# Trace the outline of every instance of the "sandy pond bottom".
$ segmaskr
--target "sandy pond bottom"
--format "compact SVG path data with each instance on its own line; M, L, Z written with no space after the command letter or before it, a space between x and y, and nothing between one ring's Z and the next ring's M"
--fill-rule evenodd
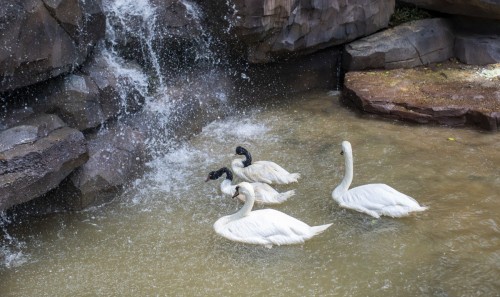
M306 93L293 100L268 108L257 108L237 117L224 119L207 126L201 134L149 164L151 169L124 194L108 205L82 212L25 218L4 230L3 247L8 259L0 269L0 296L7 296L361 296L500 296L500 134L436 127L416 126L359 116L339 105L338 100L325 92ZM297 194L284 204L273 207L312 225L334 223L330 229L302 245L268 248L231 242L214 234L212 225L219 217L235 212L242 204L219 194L220 181L204 182L208 172L230 164L236 145L242 145L249 149L255 160L273 160L291 171L302 173L299 184L279 186L279 190L296 189ZM384 218L377 220L363 214L339 208L330 193L343 177L343 158L339 154L341 140L350 140L354 153L354 186L374 182L384 182L414 197L422 204L431 207L428 211L400 219Z

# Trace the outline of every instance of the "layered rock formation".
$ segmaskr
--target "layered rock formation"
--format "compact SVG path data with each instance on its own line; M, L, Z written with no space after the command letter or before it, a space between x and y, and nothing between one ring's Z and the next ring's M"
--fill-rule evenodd
M231 28L239 40L247 45L247 60L253 63L262 63L272 61L276 58L285 58L293 55L310 53L327 47L346 43L355 39L375 32L387 26L390 17L394 9L394 1L365 1L357 0L339 1L287 0L271 1L235 0L234 5L234 21Z
M432 19L425 19L404 24L372 35L346 45L343 65L347 70L379 69L409 68L447 60L453 56L454 44L454 38L452 26L450 22L443 19L436 18Z
M350 72L346 74L343 96L343 101L365 112L381 115L385 117L425 124L430 123L452 126L473 126L492 131L497 131L500 126L500 70L500 64L495 64L485 68L480 68L476 66L466 66L457 62L452 62L411 69L399 69L388 71Z
M59 1L39 0L28 1L10 0L4 0L0 8L0 92L34 84L70 71L83 62L96 42L104 36L105 20L100 0L63 0Z
M19 121L12 126L0 132L0 210L6 209L14 205L28 201L41 195L58 186L60 182L79 166L85 163L88 157L86 142L82 133L75 129L67 127L56 115L39 114L29 116Z

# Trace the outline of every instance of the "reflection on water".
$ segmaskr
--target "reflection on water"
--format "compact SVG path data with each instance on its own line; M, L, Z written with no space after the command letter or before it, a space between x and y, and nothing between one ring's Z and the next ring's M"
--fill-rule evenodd
M228 295L317 296L498 296L500 291L500 152L500 134L436 127L425 127L361 117L339 106L336 98L316 91L294 100L213 123L193 139L150 163L151 170L133 184L130 190L110 204L83 212L21 219L8 227L8 234L23 244L22 253L29 256L27 262L0 268L0 290L3 296L163 296L167 295L198 296ZM204 182L208 172L230 164L236 145L243 145L251 151L255 160L273 160L292 172L301 172L302 178L298 184L276 187L281 191L296 188L297 194L276 208L311 225L334 223L327 231L302 245L268 248L231 242L214 234L212 225L219 217L236 211L242 205L218 192L220 181ZM341 140L350 140L354 153L354 186L374 182L384 182L415 198L430 209L407 218L375 220L366 215L339 208L331 198L331 192L343 176L343 158L339 154Z

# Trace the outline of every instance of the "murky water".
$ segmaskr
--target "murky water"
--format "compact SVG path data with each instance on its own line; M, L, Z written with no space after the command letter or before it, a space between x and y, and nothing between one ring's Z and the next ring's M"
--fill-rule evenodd
M279 106L257 109L211 124L189 142L150 163L151 170L126 193L110 204L83 212L22 219L6 229L21 251L10 256L9 262L0 269L0 296L274 296L500 296L500 135L470 130L417 126L359 116L339 106L337 99L324 92L313 92ZM268 248L231 242L214 234L212 225L219 217L236 211L242 204L219 194L220 181L203 182L208 172L230 165L236 145L243 145L251 151L255 160L273 160L291 171L302 173L299 184L277 187L281 190L296 188L297 194L284 204L274 207L311 225L334 223L330 229L302 245ZM354 186L374 182L384 182L414 197L422 204L430 206L429 210L407 218L374 220L366 215L339 208L330 193L343 177L343 158L339 154L341 140L350 140L354 153Z

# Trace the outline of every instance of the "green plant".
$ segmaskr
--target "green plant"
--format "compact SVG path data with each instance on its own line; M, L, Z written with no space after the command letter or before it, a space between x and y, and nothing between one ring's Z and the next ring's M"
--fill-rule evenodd
M391 27L399 25L407 22L421 19L430 18L431 14L426 11L416 7L402 6L396 6L395 10L390 19L389 24Z

